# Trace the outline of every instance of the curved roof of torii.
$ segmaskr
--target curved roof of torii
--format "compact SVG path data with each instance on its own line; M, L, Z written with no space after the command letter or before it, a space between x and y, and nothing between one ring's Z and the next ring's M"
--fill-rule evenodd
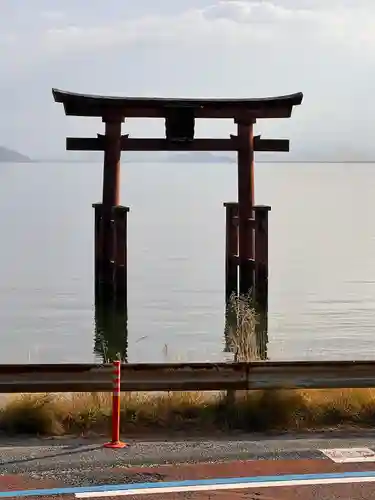
M303 97L301 92L282 96L246 99L232 99L218 98L210 99L204 98L200 99L192 98L161 98L104 96L75 93L54 88L52 91L55 102L63 103L66 115L77 116L96 116L101 117L113 114L125 117L163 117L169 108L194 108L196 118L236 118L246 115L251 115L255 118L275 118L290 117L293 106L301 104Z

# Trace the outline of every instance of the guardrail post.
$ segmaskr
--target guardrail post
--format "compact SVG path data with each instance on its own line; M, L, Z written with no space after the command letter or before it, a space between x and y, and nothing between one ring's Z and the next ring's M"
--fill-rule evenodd
M120 441L120 403L121 381L121 361L117 360L113 362L113 382L112 405L112 440L109 442L104 444L104 447L108 448L117 449L121 449L129 445Z

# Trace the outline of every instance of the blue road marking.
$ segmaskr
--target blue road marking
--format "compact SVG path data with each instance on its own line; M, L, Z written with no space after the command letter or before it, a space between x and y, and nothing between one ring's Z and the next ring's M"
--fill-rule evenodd
M285 475L263 476L245 477L225 478L221 477L217 478L165 482L130 483L114 485L80 486L82 487L66 487L46 489L23 490L15 491L4 491L0 492L0 498L36 496L48 496L55 495L74 494L90 492L96 492L126 490L151 489L157 490L159 488L197 486L204 486L226 484L267 482L294 481L330 479L351 478L360 478L375 477L375 470L370 471L361 471L313 474L293 474Z

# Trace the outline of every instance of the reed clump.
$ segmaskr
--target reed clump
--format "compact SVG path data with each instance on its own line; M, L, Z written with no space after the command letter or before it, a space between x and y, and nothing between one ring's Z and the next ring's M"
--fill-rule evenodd
M257 311L251 294L247 295L240 295L232 294L226 308L226 334L227 350L233 353L233 358L235 362L249 362L258 360L262 358L262 345L264 342L264 333L262 329L261 316Z

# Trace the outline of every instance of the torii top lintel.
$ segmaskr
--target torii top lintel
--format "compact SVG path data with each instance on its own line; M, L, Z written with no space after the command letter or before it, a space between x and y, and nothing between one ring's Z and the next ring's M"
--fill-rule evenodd
M56 89L52 89L54 100L64 105L66 115L73 116L102 117L157 117L164 118L171 108L187 108L194 112L195 118L231 118L236 119L248 116L254 118L287 118L291 116L293 106L302 104L303 93L273 97L246 99L226 99L222 98L210 99L178 98L157 98L102 96L69 92Z

